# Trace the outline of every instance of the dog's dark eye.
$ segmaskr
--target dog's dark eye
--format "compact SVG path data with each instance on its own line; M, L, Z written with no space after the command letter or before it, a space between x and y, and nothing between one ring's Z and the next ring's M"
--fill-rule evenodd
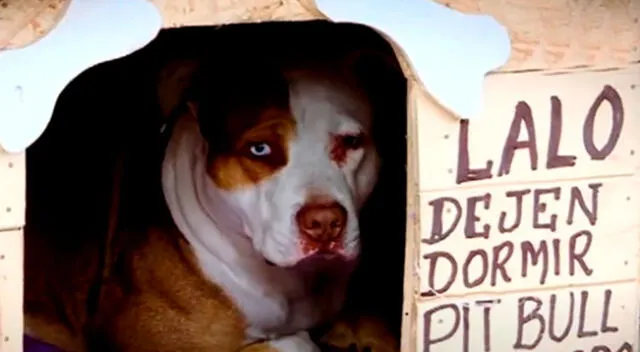
M249 146L249 150L252 155L258 157L262 157L267 156L271 154L271 148L268 143L262 142L258 142L260 143L254 143Z
M364 136L361 134L354 134L352 135L346 135L342 137L342 142L343 146L347 149L358 149L362 147L364 140Z

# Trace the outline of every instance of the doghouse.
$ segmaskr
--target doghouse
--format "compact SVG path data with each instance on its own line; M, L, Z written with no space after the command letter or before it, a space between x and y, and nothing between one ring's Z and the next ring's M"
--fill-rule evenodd
M404 261L404 279L391 284L404 297L396 318L401 324L401 351L604 351L631 352L640 348L638 314L640 195L638 178L640 142L634 133L640 128L640 1L598 1L438 0L443 5L468 14L489 14L508 29L512 49L508 60L491 68L483 83L484 98L476 116L464 116L471 111L444 96L415 69L420 65L398 38L380 28L370 31L388 43L406 78L406 121L398 122L406 126L406 184L399 188L405 203L404 252L394 255ZM25 150L44 132L59 95L70 81L91 66L127 55L151 42L160 27L212 26L220 24L326 20L342 13L328 1L296 0L209 1L197 0L133 1L129 2L68 0L0 0L0 199L0 351L22 351L23 240L27 179ZM53 61L34 56L42 53L64 59L64 50L82 49L73 43L92 44L83 31L74 32L71 11L80 11L93 26L101 44L88 48L100 53L60 69ZM64 168L75 163L73 151L53 156L48 168ZM125 22L137 14L146 15L133 21L137 28L124 30L101 18L116 17ZM345 14L340 20L375 26L374 19ZM57 34L65 36L67 44L53 47L47 39ZM464 85L458 75L448 82L449 88ZM391 12L406 5L388 1ZM375 292L367 300L375 303ZM471 92L460 87L460 94ZM441 68L454 73L456 68Z

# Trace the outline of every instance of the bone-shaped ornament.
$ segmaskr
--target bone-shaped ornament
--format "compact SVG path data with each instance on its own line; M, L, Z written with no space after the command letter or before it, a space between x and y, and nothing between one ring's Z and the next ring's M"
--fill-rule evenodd
M363 24L383 32L403 49L416 73L427 92L458 117L473 119L479 117L482 110L484 78L486 74L504 64L510 55L511 45L507 30L489 15L465 14L428 0L315 0L318 7L323 13L336 22L347 22Z
M40 136L50 120L58 96L70 81L86 69L99 63L124 56L142 47L154 39L162 26L162 19L159 12L154 5L145 0L71 0L67 11L56 27L46 36L25 48L0 52L0 145L6 152L19 152L24 150ZM85 111L86 119L92 119L92 111Z

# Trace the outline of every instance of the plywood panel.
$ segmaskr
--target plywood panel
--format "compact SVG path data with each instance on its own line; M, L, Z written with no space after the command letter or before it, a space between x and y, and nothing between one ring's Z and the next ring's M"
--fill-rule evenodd
M414 283L405 285L405 296L413 298L412 305L405 302L405 314L412 315L414 320L405 319L404 333L413 337L403 339L403 351L509 351L514 350L575 351L629 351L638 349L637 306L638 289L640 204L639 150L640 66L633 66L602 72L496 74L486 79L486 109L481 119L463 122L448 117L426 97L414 92L411 103L418 126L419 190L418 239L408 246L412 265L408 264L406 278ZM554 340L549 333L550 294L557 293L556 307L569 308L572 289L575 313L568 337ZM491 178L482 179L483 172L477 170L460 173L467 150L469 155L469 167L479 169L492 159ZM537 341L533 346L517 345L518 326L523 326L523 320L528 321L523 341ZM543 303L539 312L545 316L545 327L540 326L534 298L522 303L521 297L539 297ZM591 298L589 312L579 312L587 294ZM512 153L513 159L508 174L501 166ZM425 311L447 307L425 321ZM494 306L490 316L484 316L485 300ZM593 108L597 95L603 95L602 106ZM560 137L556 147L549 147L553 134ZM556 331L569 317L565 311L561 323L554 322ZM594 124L585 123L591 109ZM537 328L545 331L538 342ZM610 134L614 126L619 126L619 133ZM535 318L518 320L518 314ZM531 161L537 157L537 165L533 169ZM468 138L460 131L468 128ZM535 134L536 148L531 142Z
M556 0L536 1L514 0L435 0L443 4L465 12L489 14L508 27L513 44L512 56L502 70L508 71L519 70L583 67L616 67L640 60L638 40L640 36L640 2L629 0L610 1L606 0ZM250 1L230 0L150 0L162 11L166 27L266 21L271 20L298 20L324 18L322 14L318 12L312 0L254 0ZM1 0L0 5L0 48L16 48L29 44L46 34L57 22L68 4L68 0Z
M409 81L407 91L408 99L408 107L407 107L409 122L407 126L407 140L409 152L407 156L407 198L405 262L404 269L404 285L403 290L405 298L403 302L402 331L401 344L405 349L414 344L417 331L415 321L417 314L414 298L418 296L420 288L420 280L418 266L421 233L420 214L420 203L418 178L419 164L418 132L416 120L417 116L417 107L421 100L416 98L424 94L420 85L415 81ZM440 106L434 103L434 107ZM445 115L444 110L440 112Z
M421 195L423 214L420 259L421 297L435 292L448 296L460 296L476 289L485 293L532 290L544 288L634 280L639 244L640 215L621 216L621 209L640 209L640 200L635 190L640 188L640 179L636 177L606 178L518 185L508 188L496 186L452 192L437 192ZM485 199L489 205L488 210L483 207ZM470 206L474 201L478 205L474 208Z
M26 173L25 154L11 154L5 153L0 150L0 230L5 229L15 229L23 226L24 222Z
M324 18L317 10L311 0L254 0L250 1L228 0L151 0L163 14L165 27L188 26L255 22L285 20L298 20ZM34 42L49 32L63 16L70 0L0 0L0 49L10 49L23 47Z
M23 303L23 234L22 230L13 230L9 231L0 231L0 351L5 352L13 352L22 351L22 346L23 318L22 313Z
M237 23L250 23L267 21L316 19L324 17L316 8L312 0L253 0L249 1L235 0L220 0L216 1L206 0L151 0L163 13L165 27L172 27L202 25Z
M494 351L498 352L531 350L538 351L574 351L578 352L606 351L629 352L635 351L638 328L637 321L637 284L633 282L614 284L505 294L497 296L469 295L462 298L443 298L436 301L419 303L418 329L425 332L417 336L421 352L442 352L463 351L467 352Z
M489 14L508 28L512 42L512 54L508 62L502 67L502 71L513 71L583 67L613 67L622 66L640 60L640 52L638 46L640 35L640 2L633 0L544 0L537 1L520 0L435 0L438 2L463 12Z
M434 296L422 296L425 268L420 265L420 255L441 248L456 256L465 255L475 244L463 237L429 246L420 243L421 238L429 235L433 222L428 204L429 197L446 195L461 197L488 190L495 194L526 188L560 186L563 192L573 184L587 185L591 182L607 182L615 191L602 195L607 208L594 230L611 236L599 236L592 253L600 268L589 278L561 275L551 278L554 291L565 296L562 305L567 306L568 289L558 287L562 283L582 287L603 304L584 320L597 327L606 305L607 288L611 289L610 302L626 301L610 309L610 322L619 329L598 334L599 343L617 348L626 342L636 343L637 284L631 281L638 277L637 217L640 213L636 203L640 191L636 191L639 141L637 137L640 96L638 67L624 68L640 59L638 47L640 3L633 0L526 1L522 0L438 0L463 11L491 14L509 28L513 42L513 55L501 71L508 72L537 70L545 72L490 77L487 81L487 102L483 120L469 126L470 167L476 167L491 158L495 173L505 152L504 144L518 103L523 101L531 110L536 134L538 161L537 169L532 172L526 150L516 150L509 174L482 181L458 183L460 125L412 82L409 130L409 197L405 316L403 351L418 351L424 342L424 311L442 304L453 303L471 309L479 299L501 300L494 313L501 317L517 317L519 309L518 297L535 295L539 290L539 279L513 281L513 288L482 285L470 289L460 286ZM310 0L217 0L151 0L163 13L165 27L277 20L323 18ZM64 0L0 0L0 49L21 47L45 35L56 23L68 2ZM611 87L619 96L627 117L614 149L602 160L595 160L584 145L583 123L590 106L605 87ZM0 260L1 308L0 328L6 339L6 350L18 350L21 332L21 273L17 253L22 253L18 233L12 231L0 236L0 248L4 248L14 262ZM0 228L20 227L24 222L24 156L10 157L0 156L0 197ZM576 156L574 168L547 169L552 105L554 95L560 102L564 122L557 154ZM467 335L458 329L451 338L432 349L446 351L464 350L464 341L474 341L470 351L481 350L486 335L480 329ZM491 342L507 336L488 351L512 350L516 324L508 319L497 319L499 330L489 329ZM605 106L597 111L598 117L594 129L594 148L602 148L613 113ZM544 339L536 348L545 351L578 347L590 350L596 340L568 337L558 345ZM454 321L451 316L444 316L432 325L431 333L446 333L446 326ZM574 69L595 72L558 75L559 70ZM476 315L468 321L474 326L484 321ZM493 240L485 240L480 247L492 248ZM496 209L487 212L495 225ZM630 199L618 199L627 192ZM524 231L511 236L527 236ZM584 296L577 290L573 298ZM545 211L554 211L552 204Z
M454 187L482 187L492 184L511 184L611 175L623 176L633 174L640 165L637 155L637 132L640 128L640 105L638 99L640 92L640 70L637 65L610 71L555 75L543 73L513 74L497 74L487 77L485 85L485 100L482 118L468 123L468 166L472 169L486 168L487 161L491 160L490 178L472 182L459 182L458 178L467 174L458 163L461 138L461 123L451 119L434 120L431 116L439 113L433 110L426 97L422 97L418 108L420 139L420 191L442 190ZM518 131L514 141L535 140L535 163L533 163L528 149L520 148L514 152L510 169L501 171L501 166L508 166L506 150L513 149L507 143L510 131ZM558 144L557 154L574 156L573 167L559 167L548 163L554 161L548 156L552 144ZM602 160L594 159L592 146L599 150L605 147L610 135L613 149ZM616 119L622 121L618 137L611 128L614 114L612 102L616 105ZM593 118L593 134L585 129L585 124L591 114ZM532 137L528 135L525 117L531 118ZM608 98L601 100L603 94Z
M33 43L48 33L57 23L63 15L69 3L69 0L0 0L0 50L5 49L18 48Z

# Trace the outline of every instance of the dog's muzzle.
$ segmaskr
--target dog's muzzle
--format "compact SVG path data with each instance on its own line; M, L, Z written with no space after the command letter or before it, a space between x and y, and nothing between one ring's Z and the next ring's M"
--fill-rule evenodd
M306 202L297 212L295 216L296 223L301 240L302 250L305 255L323 254L325 255L338 254L343 246L344 235L347 219L347 209L336 201L335 200L314 200Z

